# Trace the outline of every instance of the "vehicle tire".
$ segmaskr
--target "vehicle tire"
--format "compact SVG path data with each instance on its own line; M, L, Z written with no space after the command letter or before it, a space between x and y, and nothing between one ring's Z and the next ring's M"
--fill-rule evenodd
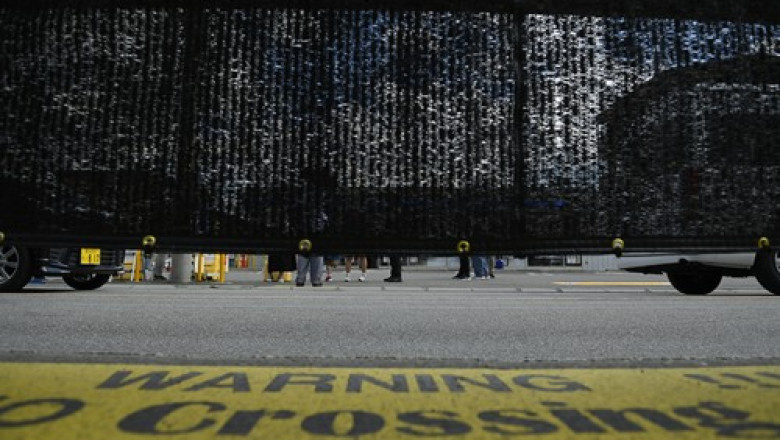
M768 291L776 295L780 295L780 270L778 267L778 251L774 250L762 250L757 251L753 269L753 273L758 282Z
M685 271L670 271L666 274L673 287L680 292L687 295L705 295L714 291L719 285L722 279L722 274L714 271L701 271L697 272Z
M23 247L5 245L0 248L0 291L5 292L10 292L21 291L24 286L29 282L32 276L32 263L30 251Z
M69 275L63 275L63 280L71 287L78 290L93 290L102 286L108 282L110 278L110 275L104 274L79 274L75 275L71 274Z

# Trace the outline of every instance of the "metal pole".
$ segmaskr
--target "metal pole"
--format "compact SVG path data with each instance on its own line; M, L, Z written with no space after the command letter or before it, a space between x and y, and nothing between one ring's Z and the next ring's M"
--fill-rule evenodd
M192 254L172 254L172 264L170 282L175 283L188 283L191 281L192 273Z

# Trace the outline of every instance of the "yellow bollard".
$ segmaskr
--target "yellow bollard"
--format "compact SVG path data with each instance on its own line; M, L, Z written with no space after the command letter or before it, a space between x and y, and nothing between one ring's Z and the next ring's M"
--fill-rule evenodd
M196 267L195 278L196 282L201 282L204 280L205 262L205 257L203 253L198 253L196 259Z
M216 263L219 264L218 275L218 282L224 283L226 278L226 268L228 257L227 259L227 254L216 254Z
M143 264L142 251L138 249L135 253L135 262L132 270L133 272L131 276L131 281L138 282L142 281L143 277Z

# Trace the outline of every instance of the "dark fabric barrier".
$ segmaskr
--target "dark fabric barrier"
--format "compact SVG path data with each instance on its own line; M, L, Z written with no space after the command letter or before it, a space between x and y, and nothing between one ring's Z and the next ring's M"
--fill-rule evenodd
M474 251L547 252L608 250L613 237L624 237L628 247L648 249L752 248L760 236L780 239L780 149L776 145L780 114L780 27L757 18L756 4L703 9L686 2L605 6L572 1L570 10L545 2L498 3L487 10L440 2L431 11L401 3L380 8L291 6L230 2L187 7L173 3L124 2L121 9L104 2L82 2L78 8L15 7L0 10L0 231L17 243L137 246L144 234L156 235L160 247L289 250L308 237L322 250L454 252L459 241L468 239ZM767 3L767 18L777 8Z

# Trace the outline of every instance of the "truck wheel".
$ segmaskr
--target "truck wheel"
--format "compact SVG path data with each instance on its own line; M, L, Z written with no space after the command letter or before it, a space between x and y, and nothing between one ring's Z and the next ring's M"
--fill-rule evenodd
M778 251L774 250L762 250L757 251L752 271L755 277L760 284L768 291L776 295L780 295L780 271L778 268Z
M102 286L108 282L110 278L110 275L102 274L80 274L76 275L70 274L72 275L63 275L63 279L65 283L77 290L93 290Z
M29 282L32 276L32 268L30 252L26 248L6 245L0 248L0 291L7 292L21 291L24 286Z
M718 286L722 279L722 274L717 272L711 271L689 272L678 272L672 271L667 273L667 277L674 288L680 292L687 295L705 295L714 291Z

